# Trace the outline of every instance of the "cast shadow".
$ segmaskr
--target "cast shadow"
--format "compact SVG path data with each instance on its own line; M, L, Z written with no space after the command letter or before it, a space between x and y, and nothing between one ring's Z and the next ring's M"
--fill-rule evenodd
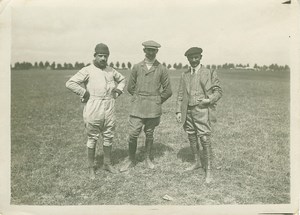
M169 152L173 151L173 148L167 145L160 143L154 143L153 146L153 151L152 155L153 155L151 158L152 160L156 158L160 158L160 157L164 156L165 152ZM139 147L138 152L136 158L137 162L143 162L145 160L145 156L146 152L145 145Z
M113 165L115 165L123 162L124 160L128 155L128 150L127 148L125 149L116 148L112 150L112 154L111 161ZM153 148L153 155L152 159L154 158L158 158L164 156L165 152L169 151L173 151L173 148L164 144L160 143L155 143L154 141ZM145 146L140 144L139 146L138 144L136 155L136 162L143 162L145 158ZM97 153L95 160L96 160L96 167L97 169L103 166L103 151L99 152L101 153Z
M180 149L178 153L177 154L177 158L181 160L183 162L191 162L195 161L195 157L193 153L192 152L190 147L185 147L181 149ZM200 150L201 163L203 164L204 160L203 162L203 150Z

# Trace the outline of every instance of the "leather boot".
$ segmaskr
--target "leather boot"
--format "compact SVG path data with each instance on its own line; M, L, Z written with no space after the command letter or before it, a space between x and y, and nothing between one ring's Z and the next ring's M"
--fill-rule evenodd
M208 183L212 182L213 179L211 171L212 154L212 150L210 138L209 136L203 136L201 139L201 144L202 142L204 156L205 164L205 182Z
M193 154L195 158L195 162L190 167L186 168L186 171L190 171L201 168L202 167L201 164L200 154L199 147L196 134L189 134L188 137L190 144L191 149Z
M89 148L88 146L87 151L88 163L89 173L90 180L91 178L92 180L95 179L95 169L94 165L95 155L95 148Z
M127 171L127 170L135 165L135 157L137 146L137 138L129 138L128 147L128 152L129 156L125 159L121 168L120 167L120 172L124 172Z
M152 161L151 162L152 154L153 142L153 138L146 138L145 142L146 154L145 162L147 167L151 169L154 169L155 166L154 165Z
M116 174L117 172L117 170L113 167L111 163L111 159L112 145L108 146L103 146L104 158L104 163L103 161L104 165L103 168L111 173Z

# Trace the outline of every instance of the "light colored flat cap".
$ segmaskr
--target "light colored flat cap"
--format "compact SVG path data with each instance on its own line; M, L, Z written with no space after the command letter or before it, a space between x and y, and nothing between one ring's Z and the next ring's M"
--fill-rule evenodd
M161 47L162 46L158 43L152 40L148 40L150 41L146 41L141 44L146 48L157 49Z

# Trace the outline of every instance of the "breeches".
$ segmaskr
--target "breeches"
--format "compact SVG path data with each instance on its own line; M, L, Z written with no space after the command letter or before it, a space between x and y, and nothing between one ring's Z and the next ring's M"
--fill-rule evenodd
M160 122L160 117L152 118L142 118L131 116L129 118L129 138L137 138L139 135L141 131L143 126L144 126L144 130L146 138L153 138L153 134L156 126L158 126Z
M112 140L114 136L115 124L115 117L114 108L115 100L113 99L103 100L97 99L99 100L89 100L84 109L83 116L85 124L85 128L88 138L87 143L87 147L94 148L101 134L103 138L103 145L108 146L112 145Z
M211 125L208 116L208 109L206 108L200 108L198 104L197 106L189 106L187 112L186 120L183 127L185 131L189 134L195 134L199 137L200 137L212 134L211 133Z

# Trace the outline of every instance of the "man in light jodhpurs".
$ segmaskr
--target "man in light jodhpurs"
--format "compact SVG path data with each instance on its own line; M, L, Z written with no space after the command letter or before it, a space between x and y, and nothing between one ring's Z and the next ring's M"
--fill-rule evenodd
M125 77L115 70L107 65L107 61L110 53L107 45L101 43L95 46L94 60L92 64L83 68L66 82L66 87L79 96L80 96L82 102L85 103L83 111L83 117L88 138L87 143L87 152L89 171L89 175L91 179L95 179L95 171L94 164L96 143L101 134L103 138L104 164L104 169L112 173L117 173L117 171L111 164L111 155L115 126L115 99L120 95L121 95L125 86ZM114 86L116 82L118 86Z

